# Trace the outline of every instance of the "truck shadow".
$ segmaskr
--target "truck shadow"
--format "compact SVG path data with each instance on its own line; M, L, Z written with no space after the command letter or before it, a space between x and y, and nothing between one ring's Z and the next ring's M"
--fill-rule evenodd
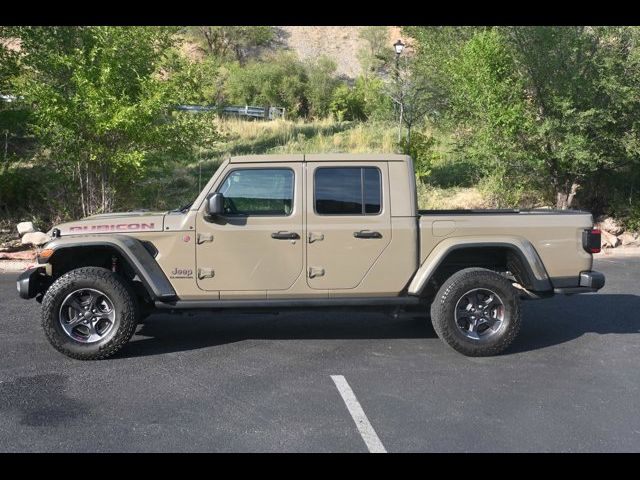
M116 357L132 357L152 355L206 348L249 340L322 340L355 339L386 339L437 338L427 317L416 317L407 313L396 319L382 313L328 312L311 311L307 312L289 312L277 314L261 313L249 314L201 313L193 316L157 314L150 317L139 327L137 333Z
M405 314L396 319L380 313L336 312L309 311L275 314L244 314L202 313L191 316L158 314L151 316L140 326L136 335L116 357L137 357L193 350L249 340L321 340L344 339L423 339L438 340L428 318ZM571 341L587 333L608 334L640 334L640 296L624 294L585 294L567 297L561 296L544 300L523 302L524 321L519 335L505 355L537 350Z
M540 301L524 302L524 321L520 334L505 354L524 352L543 348L568 342L588 333L603 334L640 334L640 296L627 294L604 294L596 293L570 296L559 296Z

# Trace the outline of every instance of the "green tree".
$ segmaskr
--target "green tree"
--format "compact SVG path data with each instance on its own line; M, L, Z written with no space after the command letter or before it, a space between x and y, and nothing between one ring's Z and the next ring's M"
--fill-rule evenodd
M377 74L386 67L391 62L393 55L393 51L390 44L388 27L384 26L366 26L361 28L359 34L359 38L363 40L363 44L357 52L357 56L360 62L364 76L367 77L372 74Z
M276 42L276 29L271 26L191 26L186 29L187 37L194 41L203 52L219 60L228 60L232 58L241 63L245 62L251 54L263 48L271 46Z
M14 88L13 79L18 76L19 68L17 60L18 54L17 50L18 40L10 37L11 33L9 27L4 27L0 26L0 94L7 95L12 93Z
M25 73L17 89L32 108L32 130L43 146L42 158L46 165L73 181L59 186L68 193L71 214L76 206L84 215L108 211L124 202L125 192L135 190L133 183L140 177L148 163L161 154L178 155L193 148L198 138L198 125L192 118L177 115L171 122L170 110L181 100L181 86L172 81L172 73L165 63L167 54L176 44L176 29L167 27L14 27L10 33L21 40L20 61Z
M22 157L28 157L34 147L34 143L28 136L27 127L29 116L29 110L25 106L16 87L20 76L20 71L17 48L19 44L18 40L11 37L7 27L0 27L0 95L4 96L0 100L0 214L5 217L14 217L19 213L24 213L25 198L35 199L40 197L38 181L41 179L29 175L32 170L27 162L20 162Z
M638 136L640 124L640 73L638 28L632 27L578 27L514 27L500 30L513 49L519 76L524 84L529 116L533 122L532 151L543 163L542 168L552 186L557 207L570 207L578 189L595 176L631 163L637 165L640 159L640 141Z
M387 92L394 103L398 106L399 116L399 124L407 127L406 149L410 150L412 129L426 118L430 114L435 114L437 105L441 98L442 94L436 82L433 82L432 77L424 75L420 70L413 65L414 59L406 59L400 62L391 79L387 84ZM402 140L400 128L398 141Z
M287 116L295 117L308 115L309 111L306 94L308 77L305 67L293 54L286 52L281 52L271 56L263 62L252 61L243 66L236 63L229 66L228 77L225 86L226 99L229 103L263 106L279 106L285 108Z
M338 86L334 92L330 107L333 115L339 121L343 121L366 120L365 102L362 93L355 88L350 88L347 84L342 84Z
M500 188L537 188L560 208L570 208L581 186L589 184L597 175L639 162L640 67L638 49L638 29L634 27L515 27L475 28L467 31L412 27L411 31L417 41L419 58L416 69L446 91L446 101L439 106L441 124L455 129L456 141L467 156L475 158L486 173L503 177Z
M335 90L340 82L334 75L337 67L335 61L325 56L321 56L314 61L308 63L307 68L307 96L310 116L317 118L321 118L327 116L330 112L331 102Z
M177 50L170 50L167 54L167 58L164 68L172 74L172 83L180 86L180 96L182 100L190 104L209 105L218 105L224 99L224 86L226 79L224 64L211 56L195 61L188 58Z
M7 27L0 27L0 95L4 96L0 100L0 138L1 142L0 159L0 172L6 167L9 158L15 149L14 141L16 137L24 135L28 113L25 109L16 89L16 84L19 78L20 71L17 48L18 43L17 39L9 37L10 33Z
M340 84L334 92L333 98L331 102L331 111L336 119L341 120L357 121L378 120L387 120L391 111L390 98L385 90L385 85L382 79L378 77L367 77L361 74L356 80L353 86L345 84Z

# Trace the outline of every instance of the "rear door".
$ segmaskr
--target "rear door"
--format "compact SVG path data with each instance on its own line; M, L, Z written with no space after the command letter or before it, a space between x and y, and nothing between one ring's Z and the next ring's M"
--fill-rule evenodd
M311 289L353 289L359 284L391 240L391 225L388 184L388 170L386 162L334 162L307 162L307 283Z

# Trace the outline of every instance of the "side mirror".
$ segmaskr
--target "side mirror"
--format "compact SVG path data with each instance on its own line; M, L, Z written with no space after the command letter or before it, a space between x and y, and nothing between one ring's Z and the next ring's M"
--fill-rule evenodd
M217 192L208 196L205 207L206 212L208 216L215 216L223 214L224 198L222 193Z

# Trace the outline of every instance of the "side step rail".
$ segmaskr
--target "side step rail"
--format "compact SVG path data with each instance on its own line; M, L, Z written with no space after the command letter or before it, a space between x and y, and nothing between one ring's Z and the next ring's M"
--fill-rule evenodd
M244 300L180 300L173 302L164 302L156 301L155 306L160 309L178 310L187 309L213 309L236 308L262 308L266 309L320 307L395 306L402 306L419 305L423 302L421 298L416 296L404 296L400 297L374 297L340 298L298 299Z

